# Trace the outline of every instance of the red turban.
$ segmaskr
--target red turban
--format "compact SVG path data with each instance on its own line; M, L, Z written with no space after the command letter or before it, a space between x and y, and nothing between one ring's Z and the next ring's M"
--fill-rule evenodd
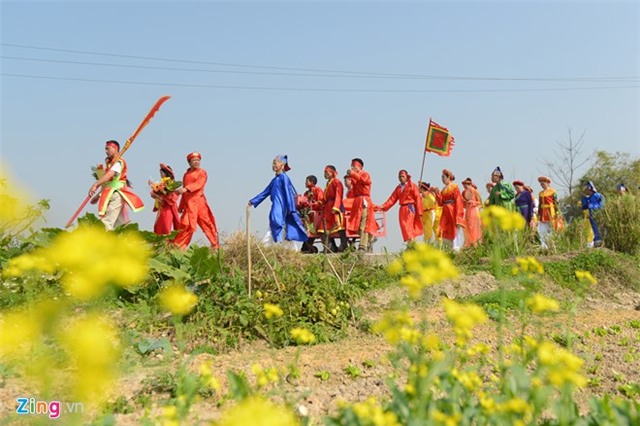
M546 182L550 184L551 183L551 179L548 177L544 176L540 176L538 179L539 182Z
M202 157L200 153L198 152L193 152L189 154L188 153L187 158L186 156L188 162L192 161L191 160L191 159L196 158L201 159Z
M455 180L455 177L451 171L447 169L443 169L442 172L442 174L448 176L452 182L453 181Z

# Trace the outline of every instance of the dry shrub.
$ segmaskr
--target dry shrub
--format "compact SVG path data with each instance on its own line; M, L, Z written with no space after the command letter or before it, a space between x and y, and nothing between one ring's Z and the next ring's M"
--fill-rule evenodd
M305 268L309 263L308 255L303 255L298 251L286 248L281 244L265 245L252 235L251 240L252 275L259 280L262 277L272 277L271 267L276 271L283 267L301 270ZM233 233L225 240L224 247L225 263L233 269L237 268L243 271L247 271L247 241L245 233L238 231ZM265 262L265 256L271 266L270 268Z

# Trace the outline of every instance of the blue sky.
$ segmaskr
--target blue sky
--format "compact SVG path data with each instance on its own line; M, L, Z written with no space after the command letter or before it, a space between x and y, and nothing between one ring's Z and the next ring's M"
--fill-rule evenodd
M223 236L244 228L246 202L263 189L272 177L270 165L275 154L289 154L292 170L288 173L301 193L306 175L315 174L321 182L324 165L333 164L343 173L354 156L363 158L373 180L373 201L383 203L397 184L397 171L405 167L418 181L428 117L448 127L457 140L450 158L427 155L423 179L440 185L440 170L450 168L459 182L468 176L482 186L498 164L509 180L520 179L532 184L544 172L543 160L552 158L558 142L566 142L569 127L575 136L585 132L584 154L602 150L640 156L640 15L638 2L501 2L351 3L81 2L2 2L1 156L15 177L38 197L52 200L47 225L62 227L86 195L91 184L90 167L103 160L103 142L111 138L124 142L160 95L172 96L126 154L134 189L148 202L146 210L132 217L143 229L152 229L154 218L146 180L158 178L158 162L169 163L180 176L187 168L185 156L189 151L200 150L209 179L206 193ZM395 206L388 214L389 236L376 246L396 250L402 247ZM252 212L252 230L258 235L267 231L267 202Z

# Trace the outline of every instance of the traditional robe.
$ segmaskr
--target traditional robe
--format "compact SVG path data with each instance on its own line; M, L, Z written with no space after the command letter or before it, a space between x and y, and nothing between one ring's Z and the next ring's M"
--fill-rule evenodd
M173 192L168 194L155 194L153 195L156 200L153 210L157 215L154 225L154 233L161 235L165 235L169 234L174 230L180 228L180 218L177 205L178 203L179 195Z
M405 242L415 238L423 233L422 214L422 208L421 197L417 185L411 181L407 181L405 185L399 184L380 208L386 212L397 202L400 204L399 214L399 223L403 238Z
M469 247L474 245L482 239L482 225L480 217L479 209L482 204L482 199L477 189L470 187L464 190L462 195L465 212L464 217L465 227L464 231L465 239L465 247Z
M423 209L422 220L424 235L424 241L431 241L437 234L437 228L434 227L435 223L435 213L437 205L436 197L433 193L429 192L422 198L422 207Z
M117 162L121 164L122 171L118 174L117 172L112 179L104 184L103 184L98 204L98 213L100 217L105 215L110 200L116 192L120 194L126 204L135 212L141 211L144 207L144 203L139 196L135 194L127 184L127 166L124 159L120 158Z
M503 181L500 181L492 188L489 197L489 205L494 205L501 206L510 210L511 211L515 211L515 205L514 201L515 197L515 190L511 183Z
M464 209L460 192L457 184L452 182L445 186L441 191L438 203L442 208L442 212L439 229L439 236L444 239L451 240L455 239L457 231L456 226L459 225L464 227Z
M524 190L521 192L516 194L515 203L516 209L524 218L528 227L532 223L534 204L532 195L528 190Z
M285 239L289 241L299 241L303 242L308 239L307 233L296 209L296 196L297 192L294 187L288 176L284 172L275 176L263 191L250 200L251 205L256 207L269 196L272 204L269 216L269 220L270 230L274 241L279 242Z
M539 222L544 223L551 222L552 228L557 230L559 222L558 207L558 198L556 190L550 187L548 187L539 193L539 201L538 214Z
M348 231L355 234L359 232L362 218L364 210L366 209L367 214L364 232L371 234L375 233L378 229L374 214L373 203L370 197L371 193L371 178L368 172L362 170L358 172L352 172L350 176L352 180L352 190L354 197L353 206L348 220L347 227Z
M179 210L182 214L180 225L180 231L174 241L176 245L180 246L183 250L187 248L195 231L197 226L200 226L210 243L212 248L218 248L219 246L216 222L208 203L204 193L204 189L208 178L207 172L203 168L193 169L189 168L185 173L183 179L183 187L187 189L187 192L183 193L179 205Z
M324 193L324 198L322 214L323 222L323 227L319 229L323 233L325 224L327 232L333 233L344 229L344 216L343 195L344 187L339 178L332 178L327 181Z

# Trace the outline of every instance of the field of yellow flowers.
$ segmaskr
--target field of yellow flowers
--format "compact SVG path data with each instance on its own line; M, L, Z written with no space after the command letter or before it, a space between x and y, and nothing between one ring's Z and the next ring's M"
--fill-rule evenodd
M172 249L163 239L130 226L106 233L94 216L86 215L74 231L47 228L26 232L41 211L18 197L2 179L0 222L2 235L0 305L0 422L8 424L66 424L369 425L535 425L640 424L640 296L638 259L601 249L544 254L532 251L521 216L498 208L484 209L485 239L483 245L456 255L424 243L373 260L351 253L338 256L305 257L282 248L254 246L262 257L254 262L254 281L248 286L242 237L229 237L218 253L196 246L183 253Z

